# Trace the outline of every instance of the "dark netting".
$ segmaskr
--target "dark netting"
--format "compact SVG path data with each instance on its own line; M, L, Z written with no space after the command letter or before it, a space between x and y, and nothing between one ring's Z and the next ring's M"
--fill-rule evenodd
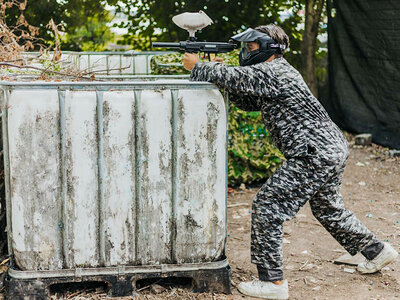
M329 56L329 97L322 101L332 118L344 129L357 133L372 133L373 141L379 144L393 148L400 148L400 1L374 0L328 0L328 28L329 38L328 42Z

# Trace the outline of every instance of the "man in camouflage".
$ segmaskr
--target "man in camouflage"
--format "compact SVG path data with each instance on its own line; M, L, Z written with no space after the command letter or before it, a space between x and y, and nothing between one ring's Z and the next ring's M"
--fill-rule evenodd
M347 141L338 127L333 123L320 103L312 94L299 73L283 57L284 50L289 46L289 38L279 26L269 25L249 30L232 38L245 43L240 55L241 67L226 67L219 58L212 62L199 62L197 54L185 54L184 67L191 71L191 80L211 82L229 92L229 100L242 109L248 111L261 111L263 119L273 141L286 158L281 168L272 175L261 188L253 200L251 239L251 262L257 265L259 280L242 283L238 286L239 290L246 295L274 299L288 299L287 281L283 279L282 224L292 218L308 200L314 216L352 256L361 251L367 260L357 268L363 273L376 272L396 258L397 253L388 243L383 243L356 218L353 213L344 207L340 189L346 161L349 153Z

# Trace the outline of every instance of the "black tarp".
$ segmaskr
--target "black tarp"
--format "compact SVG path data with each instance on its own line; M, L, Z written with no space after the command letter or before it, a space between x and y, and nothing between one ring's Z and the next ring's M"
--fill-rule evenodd
M400 149L400 1L372 0L328 0L328 39L329 97L323 101L326 108L333 119L340 127L355 133L371 133L374 142L392 148Z

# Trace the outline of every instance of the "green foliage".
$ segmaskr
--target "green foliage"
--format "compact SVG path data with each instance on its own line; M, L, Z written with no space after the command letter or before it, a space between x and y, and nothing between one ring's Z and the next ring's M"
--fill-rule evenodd
M183 68L182 60L183 60L183 53L172 53L170 54L153 56L151 62L150 61L151 66L152 74L157 75L170 75L191 74Z
M64 14L62 20L65 24L66 38L63 40L62 49L67 50L79 51L83 50L90 51L100 51L105 49L107 43L113 39L113 35L108 25L107 25L112 19L110 12L105 9L105 5L110 1L102 0L69 0L63 2L62 6Z
M85 24L77 25L79 26L69 27L69 31L63 40L62 48L70 50L93 51L102 51L106 50L107 43L112 40L114 36L106 22L112 19L106 15L104 15L102 20L98 15L87 17Z
M260 112L245 112L231 104L229 105L228 144L228 183L232 185L243 183L255 183L266 179L279 167L284 159L284 157L272 143L271 139L264 126ZM182 66L182 62L183 54L177 53L153 57L152 62L152 73L160 75L173 74L189 74ZM238 50L231 52L218 55L223 58L225 63L229 65L238 65Z
M289 36L291 41L291 51L286 57L296 68L300 63L300 47L303 29L299 25L304 21L300 12L304 9L304 1L284 0L255 0L251 1L215 0L202 1L192 0L182 1L156 0L120 0L119 10L128 15L128 23L118 25L129 29L129 34L125 36L125 42L132 43L131 36L147 36L147 42L140 45L135 45L135 49L150 50L150 41L178 41L187 39L188 33L175 25L172 21L172 16L188 11L197 11L202 10L206 12L215 23L198 32L197 36L199 40L220 41L226 41L234 34L251 27L273 23L281 26Z
M63 50L72 50L77 51L86 50L97 51L104 50L107 43L113 40L113 36L108 24L112 19L113 16L105 8L106 4L114 5L118 0L28 0L24 14L28 23L39 28L39 37L48 44L52 45L55 37L51 29L46 27L52 18L55 24L62 24L64 33L61 37L61 46ZM20 13L17 7L12 7L7 16L7 23L11 26L15 25L20 15ZM18 0L20 3L24 0Z
M156 38L147 37L140 34L127 34L127 35L120 37L118 41L117 40L117 44L124 45L129 45L132 49L139 50L143 50L150 49L151 47L151 43L157 40L154 39Z
M328 64L328 60L327 49L321 48L316 54L315 59L315 63L316 67L315 71L317 80L320 82L326 82L328 74L327 75Z
M253 183L258 182L266 179L279 167L284 159L284 157L276 147L272 144L271 140L262 120L260 112L246 112L239 109L231 103L229 108L228 141L228 184Z
M243 25L246 26L253 26L265 23L269 18L265 13L268 7L272 1L264 0L242 1L224 0L226 1L214 0L202 1L192 0L180 1L158 0L121 0L120 10L129 16L128 23L123 26L129 29L130 33L151 37L156 36L163 41L172 40L176 41L186 39L188 35L186 31L179 28L171 21L172 17L177 14L188 11L196 11L203 10L212 18L215 24L211 26L199 33L199 39L218 40L226 40Z

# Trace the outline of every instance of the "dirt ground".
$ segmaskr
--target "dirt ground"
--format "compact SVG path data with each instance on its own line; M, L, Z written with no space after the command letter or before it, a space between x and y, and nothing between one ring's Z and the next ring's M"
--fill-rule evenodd
M295 218L284 224L285 277L289 280L290 298L303 300L314 299L400 299L400 260L392 264L379 273L370 275L362 275L356 272L352 273L345 272L344 268L355 269L355 267L334 264L333 260L345 253L344 249L331 237L312 215L309 205L305 204ZM400 159L391 157L384 148L377 146L362 147L352 145L341 191L347 208L354 212L358 218L382 240L390 242L400 252ZM234 190L228 197L228 231L227 254L232 270L232 295L206 294L194 294L183 289L171 288L167 290L146 289L138 293L134 299L252 299L242 296L235 287L241 280L249 280L257 276L255 265L250 264L250 231L251 201L258 188ZM76 293L63 298L74 299L111 299L101 293L91 294ZM132 299L131 296L118 299Z

